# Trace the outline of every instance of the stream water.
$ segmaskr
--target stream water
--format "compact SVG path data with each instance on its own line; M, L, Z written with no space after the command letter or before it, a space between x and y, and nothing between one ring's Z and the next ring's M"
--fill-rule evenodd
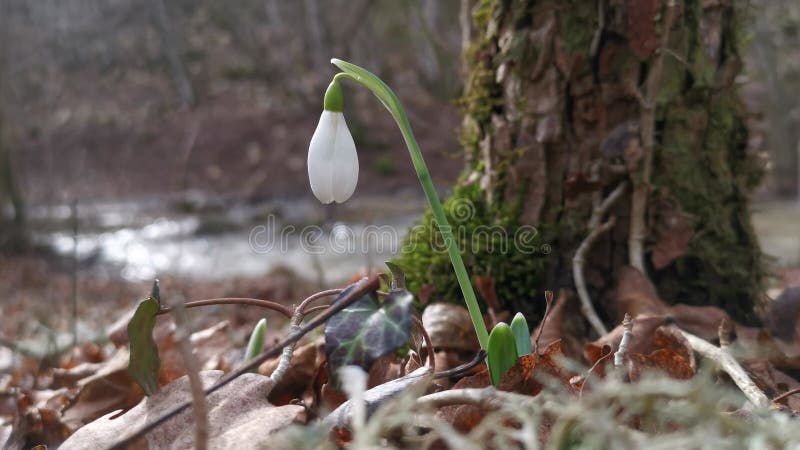
M36 234L39 242L49 245L58 253L69 257L75 252L83 268L103 275L137 281L149 280L164 274L209 280L239 277L258 277L275 270L288 270L309 281L339 282L367 269L381 267L383 262L398 253L403 238L425 206L420 198L401 199L373 198L335 206L324 206L314 202L287 201L245 206L223 206L196 213L176 213L175 208L167 209L163 200L84 205L78 207L78 234L71 229L71 207L63 205L32 210L32 218L49 225ZM765 252L778 266L800 266L800 203L768 203L754 204L753 223Z
M161 203L144 202L83 205L77 208L77 235L70 224L75 222L69 205L34 209L32 215L39 223L50 224L36 234L36 239L67 258L76 255L82 268L99 275L122 278L132 281L144 281L168 274L194 279L212 280L239 277L259 277L276 270L288 270L309 281L339 282L371 268L377 268L399 251L402 239L425 205L413 199L399 203L382 199L371 199L349 207L344 212L309 202L275 202L268 204L231 207L204 213L177 213L163 208Z

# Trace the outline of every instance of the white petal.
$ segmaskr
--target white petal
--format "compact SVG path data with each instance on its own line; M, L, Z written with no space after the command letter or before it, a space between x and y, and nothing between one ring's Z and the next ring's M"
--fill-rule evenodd
M349 199L352 195L357 185L359 170L359 164L355 144L347 125L343 115L342 115L336 126L336 134L334 146L333 173L333 198L335 202L342 203Z
M318 125L312 137L309 147L307 163L309 179L312 191L317 198L324 204L330 203L334 200L333 189L333 172L331 162L334 156L334 147L336 135L336 126L339 119L344 119L342 114L329 111L323 111Z

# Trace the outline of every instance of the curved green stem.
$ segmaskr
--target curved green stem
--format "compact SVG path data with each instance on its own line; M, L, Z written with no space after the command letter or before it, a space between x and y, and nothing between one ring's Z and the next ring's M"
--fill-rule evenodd
M432 181L431 177L413 133L405 112L400 102L392 91L380 78L368 71L356 65L337 59L330 61L344 72L335 75L334 80L346 77L358 82L372 91L389 111L399 127L409 151L412 162L431 208L434 217L447 248L452 264L481 347L486 350L488 342L488 335L473 288L453 235L452 229L448 222Z

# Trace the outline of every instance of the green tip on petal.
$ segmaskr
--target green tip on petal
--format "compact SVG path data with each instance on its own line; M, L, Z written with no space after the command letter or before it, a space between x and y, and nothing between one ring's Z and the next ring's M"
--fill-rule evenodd
M343 94L340 86L337 80L333 80L329 85L326 91L324 98L324 110L328 111L337 112L343 112Z

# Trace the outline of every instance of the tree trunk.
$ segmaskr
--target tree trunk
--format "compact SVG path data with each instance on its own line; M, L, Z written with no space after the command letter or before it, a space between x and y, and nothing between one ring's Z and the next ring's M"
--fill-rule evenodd
M733 1L615 0L546 2L533 0L480 0L473 11L475 39L465 56L469 68L462 104L465 114L461 135L468 169L447 203L455 227L463 228L462 244L475 243L475 226L502 227L511 245L506 253L498 252L499 235L483 241L489 244L462 248L472 276L491 276L501 302L534 318L542 312L541 290L559 288L575 289L575 281L583 281L601 320L610 326L624 311L615 311L612 291L623 266L639 267L653 282L666 302L720 306L745 324L758 321L753 309L759 302L764 272L762 257L750 223L747 198L760 179L761 166L747 147L748 137L735 80L742 67L738 49L745 12ZM433 244L424 243L429 214L411 233L409 242L424 241L406 249L400 260L417 288L439 300L459 300L445 260ZM593 213L618 186L624 192L608 210L608 216ZM584 280L573 279L573 260L582 260ZM591 233L595 243L575 258L576 250ZM534 226L538 234L522 243L516 236ZM469 220L457 217L465 202L470 205Z
M4 122L6 92L8 83L7 77L8 61L7 55L8 35L8 25L4 19L8 17L6 8L8 6L4 0L0 0L0 250L7 251L24 251L28 246L26 207L24 199L18 185L16 174L13 167L12 154L7 141ZM7 222L2 211L6 206L6 202L10 203L12 211L12 217Z
M194 90L185 65L181 57L176 37L174 32L172 23L169 17L164 0L151 0L152 10L161 39L162 49L169 65L170 71L176 90L183 105L190 108L195 104L195 97Z

